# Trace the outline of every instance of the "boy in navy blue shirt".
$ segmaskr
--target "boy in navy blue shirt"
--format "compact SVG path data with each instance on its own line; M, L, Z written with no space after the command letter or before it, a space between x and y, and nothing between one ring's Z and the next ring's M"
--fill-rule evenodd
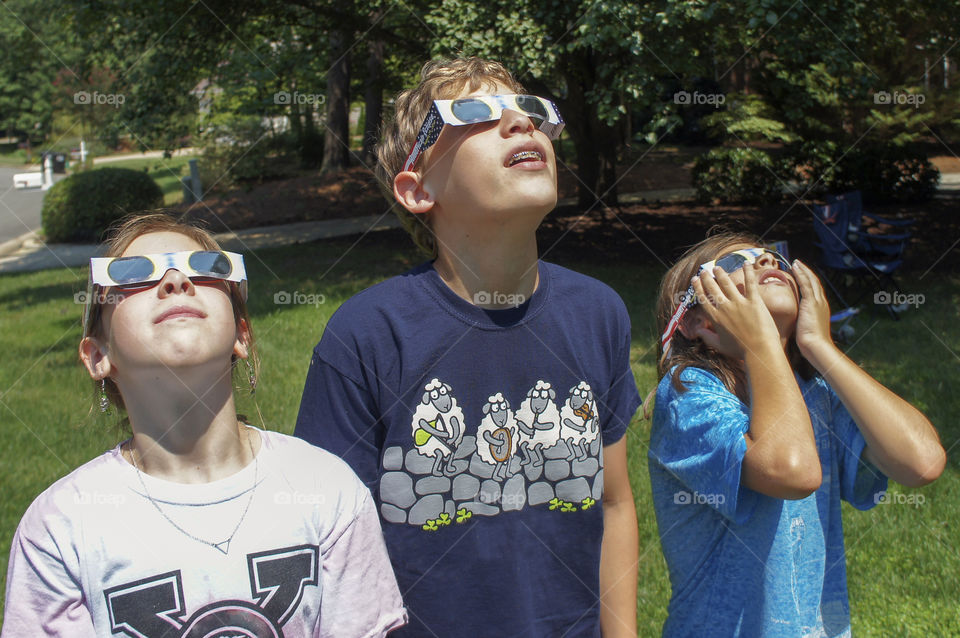
M335 312L314 351L295 434L345 458L375 494L386 541L411 621L397 636L636 636L637 532L635 508L627 473L625 430L640 402L629 364L630 322L623 303L613 290L598 281L538 259L535 231L557 200L556 165L552 143L564 124L552 101L527 94L501 64L473 58L427 63L418 86L397 96L395 121L388 126L379 152L381 176L401 206L401 221L432 260L356 295Z

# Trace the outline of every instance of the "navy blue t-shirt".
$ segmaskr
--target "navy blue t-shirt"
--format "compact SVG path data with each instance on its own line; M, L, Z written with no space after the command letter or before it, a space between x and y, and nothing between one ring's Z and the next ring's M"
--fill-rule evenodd
M411 623L396 636L599 636L599 569L602 534L603 446L619 441L640 402L629 362L630 322L622 300L606 284L555 265L539 262L539 286L531 298L515 308L491 311L468 303L450 290L429 263L368 289L345 302L328 323L310 364L295 434L346 459L375 494L389 551Z

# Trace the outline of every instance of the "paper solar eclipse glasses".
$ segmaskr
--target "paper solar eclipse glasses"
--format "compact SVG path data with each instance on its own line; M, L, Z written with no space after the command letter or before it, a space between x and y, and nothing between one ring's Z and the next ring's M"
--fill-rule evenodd
M123 257L96 257L90 259L90 272L83 325L86 332L93 306L94 286L118 288L122 290L133 290L151 287L161 280L169 269L176 269L195 282L220 280L237 283L243 300L247 299L247 278L242 254L224 251L181 251Z
M404 164L403 171L412 170L420 156L437 141L445 123L454 126L460 126L497 120L501 118L504 110L509 109L540 120L539 129L553 141L558 138L564 126L564 121L554 103L547 99L530 95L508 94L504 95L488 95L468 97L450 100L434 100L417 136L416 141Z
M697 272L711 271L715 268L719 268L728 273L732 273L746 265L755 263L761 256L768 253L774 256L780 270L791 274L792 269L787 259L775 251L763 248L749 248L730 252L714 260L704 263L699 267ZM697 303L694 289L692 283L681 296L679 305L669 321L661 339L661 350L665 358L669 350L672 337L683 319L687 311Z

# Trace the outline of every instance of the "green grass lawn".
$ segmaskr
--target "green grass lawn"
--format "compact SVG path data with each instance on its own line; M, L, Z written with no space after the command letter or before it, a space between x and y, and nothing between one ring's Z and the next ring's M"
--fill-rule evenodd
M60 477L119 441L117 430L90 408L94 403L93 386L77 361L80 309L73 296L86 287L86 269L63 270L0 276L0 352L4 352L0 375L0 414L4 487L0 508L0 575L5 574L10 541L21 515L35 496ZM960 636L960 533L960 483L956 458L952 452L948 467L940 481L920 490L892 489L916 495L912 504L887 504L863 513L844 507L853 632L857 637ZM394 249L382 240L365 241L351 249L353 238L259 252L247 260L252 283L250 305L263 364L257 400L268 428L291 433L311 352L330 314L350 295L419 261L406 242ZM897 321L867 312L855 318L856 340L848 353L884 383L919 406L937 426L948 450L960 439L960 402L954 386L960 377L960 275L930 275L922 280L903 278L903 290L925 295L926 303ZM639 635L659 636L670 591L652 509L646 455L650 423L637 417L629 431L630 468L640 524ZM605 267L582 262L563 264L608 282L623 296L633 320L632 364L642 396L655 384L652 304L662 269ZM325 302L317 306L274 305L273 294L282 291L324 295ZM239 393L241 412L257 414L245 393ZM138 160L149 166L158 160Z

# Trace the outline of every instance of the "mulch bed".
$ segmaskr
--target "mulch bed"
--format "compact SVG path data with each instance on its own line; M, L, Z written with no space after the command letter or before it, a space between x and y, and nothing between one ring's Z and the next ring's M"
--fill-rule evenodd
M751 232L771 241L788 240L792 258L816 261L818 256L809 204L785 202L776 205L761 207L754 206L708 205L692 202L683 202L629 206L593 211L585 215L576 210L556 210L546 219L539 232L539 246L548 259L577 259L589 254L591 261L614 264L672 263L688 247L704 238L713 226L722 226L731 230ZM888 205L866 206L867 210L885 217L908 217L916 220L903 269L923 273L939 260L935 267L936 272L960 273L960 246L955 245L960 239L960 199L935 199L918 205Z
M209 198L202 203L172 207L188 219L202 221L214 232L299 222L364 216L383 213L388 206L371 173L362 167L352 167L336 174L329 175L309 174L283 180L270 181Z

